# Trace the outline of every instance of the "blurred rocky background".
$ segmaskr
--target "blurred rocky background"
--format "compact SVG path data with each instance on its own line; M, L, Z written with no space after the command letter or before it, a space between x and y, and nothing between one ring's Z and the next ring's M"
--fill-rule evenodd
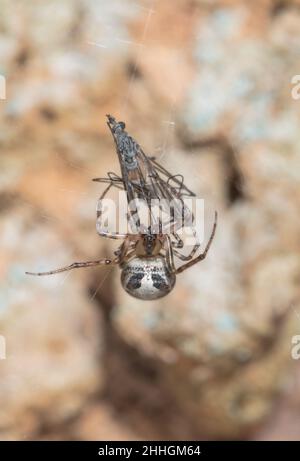
M300 101L292 97L292 77L300 73L300 1L263 0L250 2L233 0L50 0L46 2L0 0L0 66L2 98L0 102L0 236L1 246L0 333L6 342L6 359L0 360L0 440L226 439L300 439L300 363L291 358L292 337L300 332L299 284L300 280L300 136L299 131ZM184 174L186 183L204 200L208 238L215 208L220 213L217 234L207 259L179 276L174 291L160 302L142 302L129 297L120 287L118 269L96 268L42 278L27 277L24 270L46 270L82 260L112 255L115 245L95 233L95 204L104 187L90 180L119 169L112 139L104 120L107 112L126 122L128 131L171 172Z

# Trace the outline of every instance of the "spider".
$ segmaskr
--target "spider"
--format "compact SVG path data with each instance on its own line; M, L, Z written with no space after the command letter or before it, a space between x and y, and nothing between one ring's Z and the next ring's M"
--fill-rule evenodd
M50 275L78 268L103 265L107 266L118 265L121 269L121 283L126 292L136 298L146 300L154 300L167 295L175 287L176 275L205 259L215 235L217 224L217 211L215 217L211 235L203 252L195 256L200 244L197 239L195 228L192 226L193 234L197 241L188 255L183 254L178 250L183 248L184 244L177 232L181 225L179 217L190 216L193 224L193 217L189 210L182 203L182 196L195 196L184 184L182 175L172 175L152 157L148 157L137 143L125 130L125 123L116 121L111 115L107 115L108 120L107 124L114 138L121 169L121 176L111 173L105 178L95 178L94 181L109 184L99 198L97 210L97 232L101 237L124 240L115 252L115 257L82 262L76 262L68 266L45 272L26 272L27 274L40 276L45 275ZM140 221L137 209L129 209L129 218L135 217L138 233L125 233L109 232L103 228L101 223L102 211L102 201L112 186L126 191L128 203L132 203L136 198L143 198L149 205L151 211L150 200L154 198L163 199L170 201L175 198L179 201L173 207L170 220L166 223L158 222L156 226L143 226ZM174 261L174 256L183 261L182 265L176 268ZM168 225L169 232L164 231Z

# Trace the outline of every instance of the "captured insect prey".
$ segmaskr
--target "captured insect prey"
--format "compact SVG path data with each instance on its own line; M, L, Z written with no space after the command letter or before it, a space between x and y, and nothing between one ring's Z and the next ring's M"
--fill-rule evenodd
M104 265L118 265L121 270L121 283L126 292L134 297L145 300L152 300L160 298L168 294L174 287L177 275L205 258L208 252L214 237L217 225L217 213L215 212L214 224L208 241L204 250L197 255L200 245L194 214L186 203L188 198L195 197L194 193L185 185L183 176L179 174L173 175L157 162L155 158L147 156L139 145L125 130L125 123L116 121L111 115L107 115L107 124L113 136L121 170L121 175L109 172L106 177L92 179L108 185L98 200L96 228L99 235L103 237L122 240L121 244L115 252L113 258L104 258L92 261L76 262L68 266L46 272L25 272L31 275L51 275L77 268ZM126 228L122 227L112 231L106 226L105 214L106 206L106 196L113 187L125 196L126 204ZM184 254L185 244L180 231L187 226L193 238L193 244L189 250L188 254ZM175 260L183 261L180 265L175 264ZM147 212L142 213L141 208Z

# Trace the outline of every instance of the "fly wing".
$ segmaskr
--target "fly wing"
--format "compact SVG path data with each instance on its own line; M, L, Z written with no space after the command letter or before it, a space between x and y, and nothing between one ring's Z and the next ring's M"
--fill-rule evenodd
M154 168L158 174L163 176L162 177L166 179L167 184L172 186L173 189L177 190L181 197L183 196L187 196L194 197L197 195L189 189L184 183L184 179L183 175L179 174L171 174L168 170L158 163L155 157L149 157L149 159L153 165Z
M195 196L184 184L182 175L172 175L157 162L145 154L139 145L125 130L125 126L124 122L117 122L114 117L108 115L108 125L113 136L115 143L120 165L122 178L129 206L129 212L134 221L139 233L143 233L147 231L141 221L141 217L136 206L136 200L142 200L147 204L151 229L155 233L179 230L187 219L193 219L190 211L184 204L182 197L184 195ZM153 211L153 201L157 207L155 214ZM163 220L162 213L165 216Z

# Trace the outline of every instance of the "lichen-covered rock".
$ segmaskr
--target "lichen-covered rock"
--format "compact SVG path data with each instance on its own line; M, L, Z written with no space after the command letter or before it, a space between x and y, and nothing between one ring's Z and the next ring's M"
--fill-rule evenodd
M121 292L119 301L113 312L113 323L123 340L139 349L149 360L156 360L165 386L193 420L200 433L209 437L242 437L249 429L253 429L270 414L274 400L287 383L287 374L292 365L290 353L290 340L294 331L295 315L291 307L298 308L298 276L300 269L299 259L292 246L287 244L276 227L276 217L269 214L268 209L258 209L248 203L240 203L229 209L220 206L217 234L206 260L178 276L174 291L160 302L140 302ZM195 171L195 163L189 159L185 168ZM275 227L272 234L266 232L266 221ZM206 211L206 224L212 219ZM211 226L206 225L207 236Z
M290 436L288 423L299 411L299 400L288 385L292 360L290 356L291 334L298 334L299 284L299 101L292 98L292 77L299 74L299 0L264 0L253 2L230 0L121 1L65 0L13 2L2 0L0 23L0 74L6 78L6 100L0 100L0 180L1 288L0 332L7 340L7 359L0 361L1 383L0 438L91 439L245 437L272 411L281 388L287 393L283 407L255 438ZM107 112L123 120L147 153L153 155L172 172L183 174L186 182L205 202L205 238L209 236L215 208L220 213L216 237L206 260L180 275L172 294L159 302L145 303L130 298L120 289L119 269L98 268L47 278L26 278L23 271L52 268L81 260L113 255L114 243L99 238L95 229L95 206L103 186L89 180L120 170L112 139L104 121ZM96 310L97 302L105 313L104 323Z
M101 355L102 357L103 339L101 335L102 319L93 302L86 297L84 285L76 273L67 279L63 274L48 278L29 277L24 271L59 266L72 258L72 253L60 241L59 237L55 231L38 220L34 212L16 205L1 214L0 230L2 246L1 272L0 333L6 340L6 359L0 361L0 392L2 396L0 414L0 439L25 439L37 436L43 426L62 424L77 414L88 399L101 388L103 381Z

